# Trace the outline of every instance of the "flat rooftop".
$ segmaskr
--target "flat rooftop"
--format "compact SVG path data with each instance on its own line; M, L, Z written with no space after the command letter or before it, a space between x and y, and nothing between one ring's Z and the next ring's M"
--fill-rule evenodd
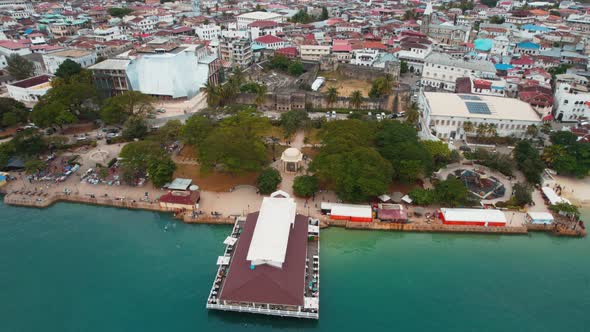
M93 52L85 50L77 49L65 49L67 50L63 50L50 53L50 55L71 58L77 58L85 56L87 56L93 53Z
M129 59L116 59L112 58L114 59L107 59L89 67L89 69L94 70L126 70L128 65L132 61Z
M487 119L512 120L537 122L542 120L528 103L517 99L502 97L448 93L434 92L424 92L424 95L430 109L432 116L440 116L459 117Z
M277 13L267 12L257 11L255 12L246 13L239 15L238 14L238 18L243 18L257 20L266 20L275 19L281 17L282 15Z
M267 265L259 265L252 269L247 257L259 216L259 212L255 212L248 215L231 260L229 271L220 293L219 299L228 301L296 306L304 306L306 260L308 228L308 217L299 214L295 216L294 226L289 233L288 243L286 251L285 261L280 268Z
M39 76L33 77L10 84L10 85L22 88L29 88L50 82L51 76L47 75L41 75Z

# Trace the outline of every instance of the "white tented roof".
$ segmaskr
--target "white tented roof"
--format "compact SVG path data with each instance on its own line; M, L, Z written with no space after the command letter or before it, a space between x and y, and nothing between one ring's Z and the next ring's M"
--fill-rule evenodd
M229 265L230 259L230 257L228 256L218 256L217 265Z
M343 204L333 204L331 211L331 215L340 216L358 217L365 218L372 218L372 210L370 205L365 205Z
M473 222L501 222L506 223L506 217L504 213L500 210L488 209L468 209L460 208L454 209L442 208L441 211L444 216L445 220L450 221Z
M556 194L554 190L548 187L542 187L542 190L544 194L549 201L551 205L559 204L560 203L564 203L571 204L569 200L565 198L561 197Z
M308 225L308 233L311 234L319 234L319 230L320 230L319 226L313 225Z
M224 242L223 243L227 245L231 245L232 246L237 242L237 238L229 236L224 240Z
M287 198L279 197L264 197L259 213L256 225L247 255L247 260L252 262L252 265L268 264L277 267L281 267L284 262L288 243L289 233L294 223L296 215L296 204L293 198L288 197L288 194L284 193L280 195L286 194Z
M554 219L553 215L551 213L545 212L528 212L529 217L534 221L553 221Z

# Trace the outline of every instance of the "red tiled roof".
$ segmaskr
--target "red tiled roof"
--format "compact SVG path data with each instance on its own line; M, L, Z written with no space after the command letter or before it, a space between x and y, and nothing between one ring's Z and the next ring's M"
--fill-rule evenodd
M51 76L47 75L42 75L30 78L13 83L10 85L22 88L27 88L46 83L50 81Z
M276 50L275 53L283 55L290 57L296 57L298 54L297 48L295 47L284 47L286 48L281 48Z
M302 306L305 288L305 266L307 239L307 217L297 214L295 220L294 225L289 234L286 254L282 269L266 265L259 265L252 269L250 262L246 259L258 217L259 211L248 215L242 232L238 240L236 248L229 267L229 272L220 293L219 299L221 300Z
M488 81L479 79L475 79L473 83L475 88L482 89L490 89L492 85L492 83Z
M280 42L284 42L284 40L280 38L273 35L266 35L255 39L256 42L266 44L276 43Z

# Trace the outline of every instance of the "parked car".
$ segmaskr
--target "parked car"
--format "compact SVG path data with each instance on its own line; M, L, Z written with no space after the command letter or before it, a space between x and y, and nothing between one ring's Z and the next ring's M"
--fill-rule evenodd
M472 150L469 146L465 145L463 145L459 147L460 150L466 152L471 152Z

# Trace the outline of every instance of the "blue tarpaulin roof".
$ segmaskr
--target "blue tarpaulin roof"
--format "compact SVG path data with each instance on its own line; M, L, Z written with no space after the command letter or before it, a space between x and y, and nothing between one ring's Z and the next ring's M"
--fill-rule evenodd
M546 32L551 31L551 29L546 27L531 24L527 24L520 27L524 30L533 31Z
M540 47L540 45L532 42L521 42L517 44L518 49L519 48L534 49L539 49Z
M490 39L476 39L474 42L475 49L481 51L488 51L492 48L493 44L493 41Z
M499 63L501 64L496 64L495 67L497 70L508 70L513 68L513 66L509 64L505 64Z

